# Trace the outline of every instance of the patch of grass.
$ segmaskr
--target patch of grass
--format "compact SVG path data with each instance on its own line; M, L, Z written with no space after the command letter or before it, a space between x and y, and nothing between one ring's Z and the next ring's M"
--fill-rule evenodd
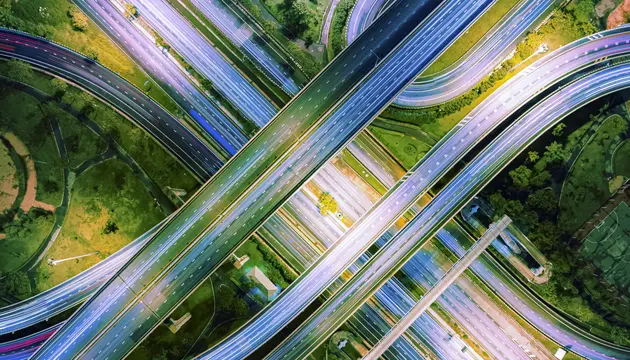
M107 149L107 145L104 140L90 129L83 125L75 118L65 112L60 112L57 118L63 137L65 145L67 151L68 165L73 168L78 166L85 161L101 153Z
M430 146L423 142L413 137L394 131L383 129L371 125L370 130L396 157L403 165L407 169L412 167L430 150Z
M45 37L78 51L88 56L96 57L100 63L117 73L144 91L151 97L167 109L172 112L178 108L174 101L155 83L147 77L145 73L110 40L90 19L84 31L76 30L72 25L69 11L77 7L66 0L31 0L27 1L12 2L13 15L9 22L9 26L37 35Z
M299 6L302 6L305 11L304 20L305 25L302 30L291 35L299 37L309 42L317 42L320 36L322 23L325 12L330 0L261 0L269 11L275 18L289 29L293 27L299 28L293 24L292 17L288 15L289 11L286 6L289 3L294 3Z
M174 158L158 144L156 140L134 124L109 107L97 103L88 116L97 123L117 141L144 170L162 189L166 186L185 189L190 193L200 185L193 176ZM72 106L79 110L83 107L83 103L80 99L73 102Z
M92 167L79 176L74 183L72 198L62 230L51 249L46 253L46 258L60 259L100 251L98 255L61 263L49 269L49 276L38 284L38 289L42 291L62 282L99 262L136 238L163 219L164 215L142 183L121 160L111 159ZM119 228L116 232L105 234L104 230L109 220ZM48 267L44 263L41 267Z
M463 34L435 61L429 67L422 75L431 75L443 70L454 63L460 58L469 50L508 12L517 4L519 0L498 0L495 4L490 7L467 31Z
M627 160L630 159L630 140L625 140L617 149L615 154L614 163L614 170L615 174L622 175L626 177L630 177L630 161Z
M572 167L566 179L560 203L560 212L559 223L567 232L572 233L580 227L610 196L606 168L606 159L615 148L610 147L618 143L618 137L627 131L628 127L627 121L618 115L612 115L603 123L593 138L584 148Z
M36 252L51 230L54 223L54 216L47 212L41 211L37 209L33 209L27 214L21 213L11 222L4 224L0 224L1 231L6 234L6 238L0 241L0 272L10 272L16 270L28 261L31 256Z
M272 250L266 245L254 239L250 239L235 251L235 254L240 257L246 255L250 258L239 271L232 267L228 275L235 280L238 280L248 272L255 266L256 266L275 284L284 289L289 286L289 280L282 273L293 273L286 267L282 269L283 265L279 257L273 253L270 254L278 259L274 263L264 256L263 251L271 252ZM266 247L266 249L261 249L261 247Z
M0 92L0 109L2 109L0 121L0 131L11 131L25 144L33 159L36 169L38 184L52 184L49 186L38 186L36 197L37 200L56 205L61 203L63 187L63 168L57 150L50 126L44 119L39 102L30 96L11 88L3 88Z

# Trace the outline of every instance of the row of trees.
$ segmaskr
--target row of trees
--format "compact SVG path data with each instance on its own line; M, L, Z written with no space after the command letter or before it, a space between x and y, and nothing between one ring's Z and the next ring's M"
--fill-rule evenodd
M287 268L287 267L277 255L265 244L260 243L256 238L252 238L263 258L266 262L278 270L284 280L288 284L292 283L296 278L295 274ZM279 283L279 281L275 281L269 277L275 283Z

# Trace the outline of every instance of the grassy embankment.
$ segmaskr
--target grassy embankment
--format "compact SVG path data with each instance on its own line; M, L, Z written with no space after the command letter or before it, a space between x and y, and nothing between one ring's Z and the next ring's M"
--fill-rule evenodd
M239 0L238 2L256 21L264 30L271 37L290 54L301 67L302 72L309 78L314 77L323 67L325 62L318 58L304 47L305 44L299 31L292 31L287 28L287 23L283 21L285 18L279 18L273 15L271 11L259 0ZM308 10L301 13L297 18L306 17L313 19L313 15L308 4L306 6ZM295 3L306 3L307 1L303 0L299 0ZM307 22L312 23L312 19Z
M168 185L192 191L199 185L182 166L151 138L133 124L111 109L98 103L94 98L73 87L68 87L53 100L43 104L16 89L7 89L3 94L2 124L19 137L29 149L34 160L39 184L36 199L56 206L60 204L64 185L62 168L67 167L76 172L83 161L93 158L107 149L107 142L114 138L160 187ZM98 260L104 258L131 241L162 219L164 215L144 186L127 165L120 160L115 159L99 163L76 177L69 208L62 231L47 256L59 259L88 253L98 250L101 255L64 263L52 268L41 266L39 290L48 288L87 268ZM28 242L4 242L17 245L2 254L19 254L22 248L30 249L28 253L20 256L25 259L36 250L50 229L51 219L45 232L30 230L33 235L28 237ZM33 71L24 82L48 94L55 94L52 77ZM108 138L104 140L59 106L69 106L100 125ZM55 117L59 125L68 155L67 162L60 158L53 137L49 116ZM0 74L11 75L10 64L3 62L0 66ZM104 232L109 222L116 224L117 230L108 234Z
M100 251L98 255L61 263L53 267L41 266L38 279L38 289L42 291L62 282L96 264L132 241L163 219L164 215L142 183L125 163L117 159L110 159L92 167L79 176L74 183L70 205L62 230L51 248L47 253L46 258L60 259ZM105 230L109 222L113 223L118 229L110 233Z
M8 25L33 34L45 37L89 56L95 57L102 64L141 89L157 102L171 112L175 112L178 108L172 99L155 83L128 57L89 19L84 31L78 30L73 27L69 13L75 6L66 0L33 0L27 1L13 2L12 9L13 18Z

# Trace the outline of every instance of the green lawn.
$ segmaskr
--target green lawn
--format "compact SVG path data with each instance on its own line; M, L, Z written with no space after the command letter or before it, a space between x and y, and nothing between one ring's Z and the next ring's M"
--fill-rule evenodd
M25 1L13 2L13 15L21 21L18 29L48 38L87 55L94 54L100 63L117 73L141 89L163 106L173 113L178 106L159 86L149 79L135 63L128 57L90 20L85 31L74 30L67 12L75 6L66 0L31 0ZM144 85L146 81L150 81L148 85Z
M624 176L630 178L630 140L625 140L617 149L615 154L614 163L614 168L615 174Z
M621 202L601 223L597 225L583 241L580 250L581 254L587 259L591 260L596 267L602 271L604 278L616 287L620 289L626 288L630 283L630 250L627 250L630 246L630 209L625 202Z
M423 142L413 137L405 135L401 133L372 126L371 125L370 130L396 157L403 165L407 169L412 167L430 150L430 146Z
M67 153L68 161L69 166L75 168L85 161L101 153L107 149L107 145L104 140L90 129L83 125L75 118L65 112L60 112L57 120L61 129Z
M181 188L191 192L199 185L193 176L152 137L108 106L98 103L93 111L88 116L98 124L113 137L158 185L163 189L166 185L176 188ZM80 90L76 89L70 89L64 97L64 102L69 102L73 99L78 98L77 100L72 100L72 106L79 111L85 102L77 96Z
M92 167L79 176L74 183L69 209L62 230L54 244L45 257L59 259L100 251L100 254L75 261L64 262L50 268L47 277L41 278L37 288L41 291L60 283L86 269L112 254L145 232L165 217L142 183L125 163L117 159L110 159ZM114 222L119 229L114 233L105 234L104 230L108 221Z
M445 69L456 61L461 57L481 39L498 21L520 1L518 0L499 0L484 14L460 37L433 63L429 67L422 75L430 75Z
M44 119L37 100L23 93L10 88L3 88L0 92L0 107L3 111L0 120L0 127L15 134L25 145L30 153L35 165L38 183L43 184L49 182L50 186L38 186L36 199L50 204L57 205L61 202L63 185L63 172L62 167L50 126Z
M5 239L0 240L0 273L14 271L27 262L31 256L35 253L52 229L54 222L54 215L36 210L32 210L30 214L19 215L17 219L8 224L0 224L7 236ZM13 227L16 231L8 230Z
M584 148L571 169L564 184L560 205L559 223L568 233L573 233L611 196L605 170L607 156L614 150L613 146L619 141L614 139L626 132L628 128L627 121L618 115L611 115L601 126L594 137Z

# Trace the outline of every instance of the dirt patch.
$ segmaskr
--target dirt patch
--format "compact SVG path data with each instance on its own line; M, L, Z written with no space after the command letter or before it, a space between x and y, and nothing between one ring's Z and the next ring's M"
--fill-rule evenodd
M27 172L26 176L27 178L25 195L20 207L25 213L28 213L32 207L41 208L48 211L53 212L55 211L55 206L45 203L36 200L37 184L37 179L34 161L33 160L26 146L14 134L9 132L3 136L11 145L19 156L24 159Z
M601 0L600 2L595 5L595 11L597 18L601 18L606 15L608 11L614 9L616 5L614 0Z
M17 174L17 170L9 152L5 145L0 142L0 213L10 208L17 198L19 190L18 187Z
M627 23L630 18L630 0L624 0L624 2L611 12L607 20L607 29L611 29Z

